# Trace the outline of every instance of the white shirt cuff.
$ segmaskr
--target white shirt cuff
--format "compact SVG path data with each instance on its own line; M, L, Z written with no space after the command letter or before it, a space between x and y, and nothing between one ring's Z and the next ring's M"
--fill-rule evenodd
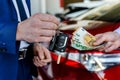
M26 43L28 42L22 41L21 40L20 45L19 51L21 51L21 50L26 48L31 44Z
M115 30L113 31L119 33L120 35L120 27Z

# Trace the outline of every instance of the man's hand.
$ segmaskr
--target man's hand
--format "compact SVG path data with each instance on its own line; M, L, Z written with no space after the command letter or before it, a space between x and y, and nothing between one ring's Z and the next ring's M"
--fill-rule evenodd
M95 35L96 39L97 39L95 43L93 44L95 45L99 45L103 43L104 43L106 44L98 49L101 51L109 52L118 48L119 46L120 48L120 34L119 34L116 32L108 32L104 33Z
M47 65L47 63L51 62L51 56L49 50L39 43L35 43L34 46L33 51L34 49L34 56L33 60L34 64L38 67L41 67Z
M45 14L36 14L32 16L26 20L19 23L17 29L16 40L21 41L19 40L23 40L31 43L38 42L49 42L52 38L52 36L54 36L56 32L56 30L58 27L59 22L58 19L51 15Z

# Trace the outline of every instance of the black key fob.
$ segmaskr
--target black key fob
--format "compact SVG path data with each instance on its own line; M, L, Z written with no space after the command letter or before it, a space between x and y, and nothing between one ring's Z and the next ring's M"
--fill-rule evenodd
M61 32L57 34L56 34L51 41L49 46L49 50L53 51L57 50L55 51L64 52L65 50L67 45L68 39L69 38L67 34Z

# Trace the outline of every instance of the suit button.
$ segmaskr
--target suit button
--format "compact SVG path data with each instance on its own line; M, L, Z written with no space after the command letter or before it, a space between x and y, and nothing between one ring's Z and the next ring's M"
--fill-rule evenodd
M0 48L0 52L6 52L8 50L5 48Z
M2 43L3 46L6 46L6 43Z
M0 52L6 52L7 51L6 47L6 43L4 42L0 42Z

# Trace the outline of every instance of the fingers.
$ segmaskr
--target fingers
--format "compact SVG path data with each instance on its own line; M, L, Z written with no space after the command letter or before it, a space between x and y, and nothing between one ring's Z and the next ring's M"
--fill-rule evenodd
M44 51L42 49L42 45L41 47L40 43L34 43L34 49L33 47L34 55L35 56L36 56L41 60L45 58L44 55Z
M113 42L108 42L103 46L98 49L101 51L109 52L107 50L111 47L112 43Z
M41 67L46 65L48 64L44 62L39 59L38 56L34 56L33 63L34 61L34 63L37 67Z
M44 42L42 41L46 42L50 42L52 38L53 37L48 37L40 36L36 39L35 40L34 42Z
M107 48L105 48L105 52L109 52L115 49L114 45L111 45Z
M94 44L95 45L99 45L104 43L105 42L109 42L114 40L112 35L111 32L105 32L107 33L104 33L96 35L95 34L96 40Z
M58 30L59 21L54 16L46 14L36 14L32 16L26 20L23 21L18 24L16 36L16 40L20 41L21 40L31 43L40 42L47 42L45 41L49 42L51 39L51 37L55 35L57 28Z
M99 34L94 37L96 37L96 41L92 44L95 45L99 45L106 41L105 38L104 36L103 38L103 34Z
M106 51L104 52L109 52L116 49L120 46L120 42L118 41L114 41L116 42L108 42L106 45L104 50Z
M112 42L108 42L103 46L98 49L101 51L109 52L116 49L120 46L120 44L119 39L118 41Z
M45 58L44 53L44 52L41 45L39 44L41 43L37 43L37 48L38 58L41 60Z
M42 45L41 50L45 52L43 53L39 52L38 56L39 55L38 57L42 57L41 56L43 57L39 59L42 59L40 60L46 63L50 62L51 60L51 56L49 50L43 46Z
M43 30L45 29L41 30L40 29L39 34L40 36L51 37L55 35L56 31L54 30Z
M45 52L44 51L45 59L42 60L42 61L47 63L50 62L51 62L51 57L50 53L48 49L44 47L42 47Z
M56 30L58 28L58 24L57 26L56 24L52 22L41 21L36 25L40 25L42 27L39 27L39 28L52 30Z
M34 44L35 48L34 46L34 52L38 52L37 53L37 54L37 56L34 56L34 60L33 58L34 63L37 67L42 66L48 65L46 64L49 62L51 62L51 57L50 53L48 49L41 45L39 44L41 43L36 43ZM36 54L36 53L33 53L35 54Z
M44 14L36 14L37 18L38 16L41 21L46 21L55 23L57 26L59 23L59 22L57 18L52 15Z
M119 46L120 48L120 35L118 33L114 32L107 32L105 33L96 35L95 38L96 36L96 42L94 42L94 45L99 45L105 42L105 44L101 47L98 49L101 51L109 52L118 48Z

